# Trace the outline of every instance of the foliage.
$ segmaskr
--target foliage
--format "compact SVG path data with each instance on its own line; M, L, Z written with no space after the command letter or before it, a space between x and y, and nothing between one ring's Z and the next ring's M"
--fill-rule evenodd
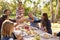
M11 16L14 16L15 18L16 12L16 8L19 1L22 1L20 0L14 0L10 3L6 2L3 0L1 0L0 3L0 14L1 16L3 14L3 10L9 8L11 11ZM34 2L30 0L25 0L23 5L25 9L25 16L27 16L29 11L34 11L35 10L35 12L37 13L34 13L38 16L36 17L40 17L41 16L41 12L37 7L36 11L35 9L35 5L36 6L38 6L38 4L42 1L40 0L36 1L38 2ZM44 1L45 6L42 8L42 12L47 12L48 16L50 17L51 16L50 9L50 2L47 2L46 5ZM56 0L53 0L53 10L55 14L56 11ZM29 2L34 4L34 6L33 8L29 7L26 6L26 3L30 3ZM60 13L60 11L58 12ZM34 10L33 9L34 7ZM60 9L59 8L59 10L60 10ZM59 14L59 15L60 15L60 14Z

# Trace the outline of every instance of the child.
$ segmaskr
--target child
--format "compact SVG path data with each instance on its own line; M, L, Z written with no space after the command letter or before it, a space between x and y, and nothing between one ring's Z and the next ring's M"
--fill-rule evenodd
M23 7L22 2L19 2L18 7L16 11L16 17L18 18L22 18L23 14L24 16L24 11L25 11Z
M18 22L20 19L20 23L24 23L25 18L24 17L24 11L25 11L23 7L22 2L19 2L18 7L16 11L16 18Z
M17 40L21 38L19 37L16 36L16 38L13 32L14 28L13 30L14 26L14 24L8 20L7 21L5 20L2 25L1 34L1 40L15 40L16 39Z
M2 33L1 34L2 40L9 40L10 38L14 38L12 37L13 27L14 27L13 23L7 21L7 22L4 21L2 25L2 30L1 31ZM5 23L4 24L4 22L5 22Z

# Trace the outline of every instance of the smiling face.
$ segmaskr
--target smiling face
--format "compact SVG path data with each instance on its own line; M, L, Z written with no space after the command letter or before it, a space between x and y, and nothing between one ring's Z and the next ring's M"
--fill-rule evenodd
M4 14L5 14L9 16L10 14L10 10L6 9L4 12Z
M46 17L42 16L42 20L46 19L44 18Z
M19 8L22 7L22 2L19 2L18 5Z
M31 12L28 14L29 18L33 18L33 13Z
M42 18L42 20L48 20L48 16L47 13L43 13Z
M8 16L9 14L10 16L10 11L9 10L6 12Z

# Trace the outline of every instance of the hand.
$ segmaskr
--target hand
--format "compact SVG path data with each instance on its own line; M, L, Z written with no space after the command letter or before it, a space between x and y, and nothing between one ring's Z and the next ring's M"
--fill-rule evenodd
M34 22L34 20L31 20L27 19L28 22Z
M17 19L16 22L18 24L20 24L20 19Z
M44 26L44 31L47 32L46 26L45 28Z

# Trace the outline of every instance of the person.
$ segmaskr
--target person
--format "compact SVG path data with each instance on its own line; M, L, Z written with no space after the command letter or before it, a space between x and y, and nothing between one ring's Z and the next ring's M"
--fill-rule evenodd
M19 1L18 6L18 8L16 10L16 18L22 18L24 16L24 12L25 12L24 8L21 1L20 3Z
M25 20L24 15L25 10L24 9L22 2L20 2L19 1L18 6L16 10L16 22L20 21L19 22L19 24L22 23L24 23Z
M13 22L9 21L10 20L5 20L2 25L1 34L1 40L21 40L23 38L19 35L15 35L13 32L14 28L14 26Z
M9 9L5 9L4 12L3 16L5 13L7 15L9 20L13 22L17 22L16 21L15 19L10 19L9 17L11 13Z
M7 22L4 23L3 21L1 32L1 40L10 40L8 39L12 38L13 27L14 27L13 23L7 21ZM8 29L7 30L7 28L8 28Z
M38 19L38 18L34 16L32 12L29 12L28 17L29 17L28 20L30 22L30 26L35 27L39 27L38 23L34 23L33 21L35 20L36 22Z
M0 17L0 28L1 30L1 26L3 22L7 19L13 22L16 22L16 20L9 19L10 11L9 9L5 9L4 11L4 15L3 13L2 17Z
M47 32L47 33L52 34L51 23L49 19L48 20L48 16L47 13L43 13L42 17L43 18L37 21L35 19L34 23L38 23L41 22L41 24L45 24L45 25Z
M9 9L5 9L4 11L4 15L3 13L2 17L0 17L0 36L1 34L1 27L3 22L7 19L13 22L16 22L16 20L9 19L10 11Z
M7 15L3 15L0 19L0 39L1 37L1 28L2 24L4 21L4 20L8 19Z

